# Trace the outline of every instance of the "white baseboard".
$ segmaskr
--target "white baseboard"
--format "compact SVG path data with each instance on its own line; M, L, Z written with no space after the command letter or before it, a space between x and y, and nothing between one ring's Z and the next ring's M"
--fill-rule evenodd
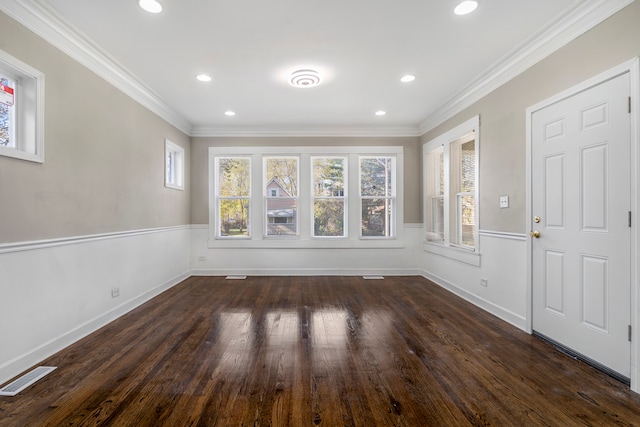
M136 297L129 300L107 312L100 315L71 330L56 338L51 340L32 350L27 353L5 363L0 368L0 384L4 384L15 376L39 363L43 360L94 332L165 291L176 285L190 276L190 272L187 271Z
M512 312L463 289L456 285L442 278L427 271L422 270L420 274L424 277L456 295L499 318L524 331L526 331L526 320L524 317Z
M391 269L387 268L375 269L343 269L345 268L326 269L298 268L300 269L195 269L190 272L194 276L224 276L233 275L260 276L357 276L372 275L395 276L401 276L422 275L421 269Z

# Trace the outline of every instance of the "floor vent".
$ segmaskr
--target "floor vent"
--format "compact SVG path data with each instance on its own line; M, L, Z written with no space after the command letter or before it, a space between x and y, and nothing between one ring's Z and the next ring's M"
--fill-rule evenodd
M42 378L57 368L55 367L40 366L26 374L0 389L0 396L14 396L26 388Z
M225 279L230 280L243 280L247 278L247 276L245 275L230 275L225 277L227 278Z
M363 279L368 280L379 280L384 279L384 276L376 275L367 275L363 276Z

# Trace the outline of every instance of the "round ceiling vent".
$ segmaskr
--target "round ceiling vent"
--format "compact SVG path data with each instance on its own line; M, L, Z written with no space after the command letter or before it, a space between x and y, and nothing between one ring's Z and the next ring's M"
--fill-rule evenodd
M292 86L300 88L308 88L318 86L321 82L320 74L316 71L311 69L302 69L293 72L290 77L289 82Z

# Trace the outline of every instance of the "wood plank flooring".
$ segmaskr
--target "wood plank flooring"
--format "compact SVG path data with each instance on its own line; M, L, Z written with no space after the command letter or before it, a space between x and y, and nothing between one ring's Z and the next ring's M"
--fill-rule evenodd
M482 426L575 426L640 425L640 396L631 392L628 387L458 298L421 277L387 277L383 280L365 280L359 277L250 277L245 280L226 280L220 277L193 277L41 363L59 368L15 397L0 397L0 426Z

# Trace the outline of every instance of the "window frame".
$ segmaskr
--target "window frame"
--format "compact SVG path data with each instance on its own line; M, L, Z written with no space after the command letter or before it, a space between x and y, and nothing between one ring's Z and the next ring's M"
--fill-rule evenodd
M44 111L45 77L43 73L3 51L0 49L0 75L4 75L17 83L14 89L14 104L11 108L13 112L14 135L10 136L14 143L13 147L0 146L0 156L9 157L39 163L44 163Z
M184 190L185 155L184 152L184 148L174 143L168 139L165 139L165 187L178 190Z
M301 161L299 156L295 155L284 155L262 155L262 166L263 178L262 183L264 195L263 196L263 210L262 217L264 222L263 235L264 239L296 239L300 234L300 224L298 212L300 202L299 198L300 192L300 169ZM268 168L266 166L270 159L295 159L297 163L296 166L296 176L298 191L296 195L282 196L279 189L271 189L276 191L276 196L271 195L267 187L271 180L268 177ZM270 222L268 214L269 208L269 200L291 200L295 201L294 215L291 222L276 222L274 216L274 222ZM295 233L282 235L274 234L269 234L269 224L295 224Z
M379 236L364 236L363 234L362 219L360 225L360 237L363 239L385 239L394 238L396 233L396 229L395 212L397 207L396 200L397 193L396 184L397 177L396 164L396 160L393 156L377 155L360 155L358 165L358 176L360 205L360 217L363 217L362 207L363 209L364 200L372 200L381 199L390 202L390 217L391 215L390 224L387 226L389 235ZM392 180L390 189L391 195L378 196L362 195L362 189L363 189L361 168L362 168L362 159L383 158L383 157L390 158L393 178Z
M425 251L437 254L476 266L480 266L479 221L480 216L479 189L480 139L480 121L479 116L475 116L470 119L439 136L423 144L423 210L425 229L425 239L422 245ZM471 140L473 135L475 156L474 185L474 247L451 242L451 226L460 227L458 223L461 218L458 212L458 200L460 192L452 194L451 147L457 144L461 145ZM443 230L442 239L435 239L430 234L430 225L433 219L432 207L432 200L435 196L429 190L434 187L433 182L437 171L433 170L433 162L429 157L441 149L443 154L442 164L444 184L444 193L438 196L444 197Z
M333 155L311 155L310 160L311 188L310 192L311 196L311 205L310 210L312 214L312 218L310 222L312 239L347 239L349 236L349 202L349 158L344 155ZM314 186L314 159L343 159L343 187L341 196L316 196ZM316 200L341 200L343 204L343 235L339 236L324 236L315 234L315 204Z
M254 170L253 172L254 161L250 156L242 155L222 155L213 159L213 164L210 163L210 170L213 174L215 184L209 193L213 200L213 208L210 204L210 211L214 214L210 221L210 233L213 239L233 241L242 240L250 240L253 234L252 227L253 222L252 219L253 215L252 206L252 194L254 186L253 178ZM221 196L218 192L220 179L219 168L219 158L230 159L247 159L249 162L249 196ZM247 212L246 235L222 235L220 232L222 224L218 208L221 200L243 200L248 199L248 204L249 208Z
M209 234L208 247L213 248L341 248L404 248L403 231L403 146L256 146L254 147L209 147ZM263 168L263 156L299 156L298 236L293 238L265 238L265 221L253 221L251 237L244 240L219 239L216 235L217 216L215 202L215 165L217 157L246 157L252 157L252 174L251 217L262 216L264 209L265 186ZM395 237L376 239L362 238L357 231L360 227L359 189L359 156L376 156L395 157L396 189ZM345 217L346 226L349 233L346 237L313 236L313 196L312 157L346 157L346 181L348 187L345 191L348 212Z

